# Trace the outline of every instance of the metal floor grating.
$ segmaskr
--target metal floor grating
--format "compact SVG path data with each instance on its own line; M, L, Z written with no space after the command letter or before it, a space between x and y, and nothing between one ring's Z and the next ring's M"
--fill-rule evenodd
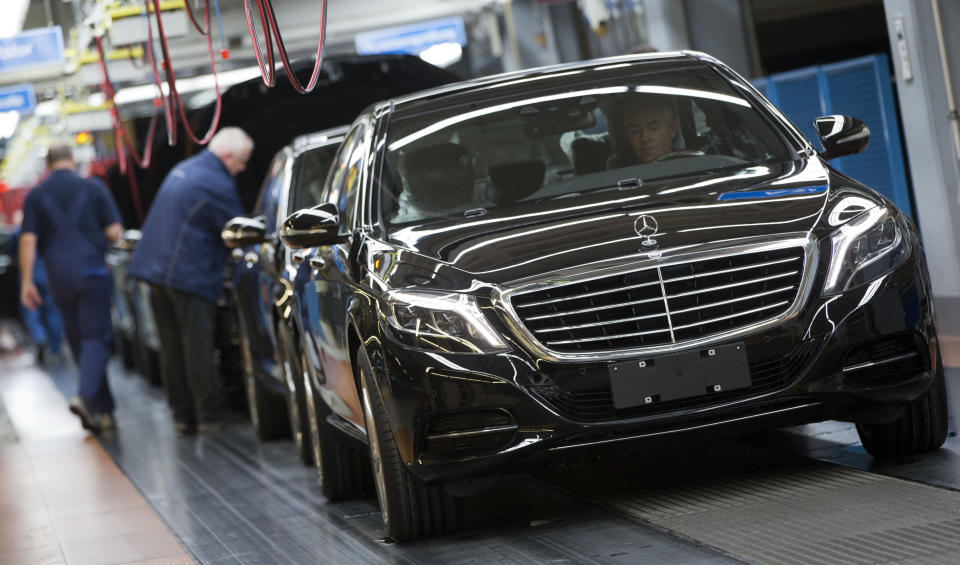
M622 462L595 475L578 468L542 477L555 486L606 508L748 563L786 565L826 564L831 565L898 563L960 563L960 492L934 487L854 469L800 459L774 459L745 450L739 463L731 461L738 455L727 453L718 458L728 460L711 467L709 457L683 466L646 464L641 460Z

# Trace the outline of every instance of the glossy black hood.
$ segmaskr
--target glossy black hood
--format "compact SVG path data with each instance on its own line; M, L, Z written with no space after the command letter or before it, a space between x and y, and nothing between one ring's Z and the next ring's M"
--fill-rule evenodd
M852 190L876 202L876 194L829 169L818 157L657 182L626 190L614 189L493 210L480 218L459 218L398 229L389 235L381 253L389 255L390 269L378 269L387 283L394 287L427 286L465 290L480 284L513 285L547 276L644 258L667 257L704 244L733 245L741 240L766 236L806 234L822 226L821 218L839 192ZM648 229L655 222L657 230L646 244L636 229L643 226L642 216L646 216Z

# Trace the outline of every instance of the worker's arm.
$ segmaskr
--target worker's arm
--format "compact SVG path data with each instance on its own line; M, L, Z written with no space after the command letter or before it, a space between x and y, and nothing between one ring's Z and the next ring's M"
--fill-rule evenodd
M123 229L122 224L118 223L113 223L108 225L104 230L106 237L109 243L114 243L119 240L122 235Z
M34 283L33 277L34 267L36 259L37 235L31 232L24 232L20 234L19 243L19 248L18 252L21 275L21 301L27 309L33 310L43 302Z

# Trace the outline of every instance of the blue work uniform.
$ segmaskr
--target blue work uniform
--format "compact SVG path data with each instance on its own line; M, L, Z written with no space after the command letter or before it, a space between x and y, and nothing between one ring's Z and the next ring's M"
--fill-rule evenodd
M114 199L100 182L81 177L72 171L60 169L53 172L27 195L24 203L22 232L36 234L38 256L43 259L47 273L47 280L53 299L60 311L67 339L80 371L79 395L95 413L113 412L114 404L107 380L106 370L113 344L111 313L112 280L109 276L104 258L107 244L105 227L121 221Z
M161 370L170 406L178 428L192 428L198 424L212 424L227 418L222 392L215 378L214 352L215 346L216 301L220 294L228 251L220 237L221 230L228 220L243 213L234 178L215 154L205 150L179 164L164 179L151 206L142 229L142 236L127 269L127 276L150 282L150 298L161 346Z
M171 288L215 302L219 296L222 285L223 269L229 253L219 236L224 224L231 218L244 215L234 179L217 156L205 150L179 164L169 173L160 187L143 226L141 239L133 255L127 271L128 276L154 284Z

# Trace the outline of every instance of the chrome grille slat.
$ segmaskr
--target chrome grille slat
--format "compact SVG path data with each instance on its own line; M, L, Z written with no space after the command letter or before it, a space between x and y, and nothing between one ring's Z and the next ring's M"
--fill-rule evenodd
M794 261L798 259L802 259L802 257L791 257L791 258L744 266L733 268L714 271L692 275L667 279L663 281L666 284L699 278L704 278L724 274L765 267Z
M706 304L679 310L671 310L671 315L677 315L686 313L734 303L772 295L789 290L794 290L794 287L790 286L786 286L775 290L758 293L746 296L723 301Z
M734 318L764 311L782 306L788 305L790 301L782 301L771 305L758 308L725 316L713 318L690 324L675 327L674 330L680 330L709 324Z
M590 338L584 338L575 340L555 341L550 341L546 343L549 345L559 345L571 343L575 343L610 340L614 340L647 335L652 335L660 333L669 332L668 328L658 330L654 330L645 332L637 332L625 334L618 334L608 335Z
M667 299L673 299L678 298L733 288L777 279L800 274L799 270L776 275L754 279L751 279L734 283L705 288L676 294L671 294L667 295Z
M662 300L662 296L657 296L653 298L601 306L597 307L568 311L560 312L537 316L528 317L525 319L533 321L557 317L567 316L606 310L614 308L630 306L654 302L658 302Z
M563 331L608 325L638 321L666 316L667 314L665 312L654 314L629 318L625 318L601 322L549 328L535 330L535 333L549 333L559 331Z
M567 301L585 298L618 292L627 291L640 288L657 285L658 281L651 282L628 286L588 293L584 293L536 302L522 305L518 307L526 308Z
M812 276L804 271L815 264L816 250L810 240L797 238L781 245L773 244L724 250L713 253L691 253L688 259L678 258L668 262L635 270L579 280L573 279L510 295L510 313L521 326L517 328L524 339L551 355L604 354L618 356L636 350L664 351L675 343L705 343L751 327L774 323L793 313Z

